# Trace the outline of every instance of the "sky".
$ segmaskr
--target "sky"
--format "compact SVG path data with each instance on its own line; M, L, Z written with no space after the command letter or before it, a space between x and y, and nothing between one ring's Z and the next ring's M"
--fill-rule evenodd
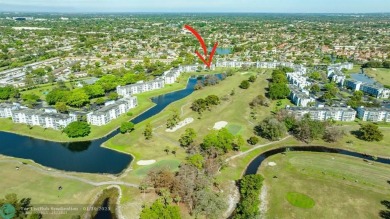
M0 11L47 12L246 12L295 13L362 13L385 12L390 12L390 0L194 0L101 0L0 0Z

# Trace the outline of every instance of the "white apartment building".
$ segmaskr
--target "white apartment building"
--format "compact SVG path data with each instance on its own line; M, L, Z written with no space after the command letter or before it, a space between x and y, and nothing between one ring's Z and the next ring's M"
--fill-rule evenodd
M12 116L12 110L14 110L18 108L18 106L16 105L4 103L0 103L0 118L11 118Z
M137 101L137 97L126 97L114 102L107 103L104 107L96 111L88 113L87 116L87 122L92 125L101 126L108 124L111 121L117 118L121 115L127 113L130 109L134 108L138 105Z
M33 126L40 126L46 128L50 128L58 130L64 128L70 124L72 122L77 121L77 116L73 114L64 114L49 112L45 112L41 110L33 109L19 109L17 110L13 110L12 113L12 119L14 123L20 123L27 124Z
M297 118L301 118L307 114L309 114L311 118L311 119L315 120L324 121L332 119L332 120L337 121L354 121L356 117L356 111L349 107L287 107L287 110L291 113Z
M140 81L134 84L123 86L118 86L116 90L117 90L118 95L125 97L129 97L135 94L137 94L145 92L163 88L165 83L165 80L163 79L157 79L155 80L146 82Z
M358 117L359 118L364 121L379 122L390 122L390 109L386 108L366 108L362 106L357 109L357 113Z
M351 79L347 79L346 81L345 79L345 85L346 87L351 89L354 91L358 91L358 90L362 91L367 94L371 95L377 98L386 98L386 99L390 97L390 89L384 88L382 85L378 84L372 84L364 83L364 82Z
M311 82L307 81L307 78L303 76L301 75L303 74L296 72L292 72L294 73L287 73L287 78L290 84L294 85L299 88L302 89L304 89L311 86L312 84Z
M180 76L181 70L178 68L174 69L172 69L168 71L164 72L163 77L165 81L165 84L171 84L175 83L177 79Z
M311 97L308 90L300 89L299 88L293 85L289 85L290 93L289 97L291 101L292 102L297 106L307 107L310 103L315 103L315 98Z

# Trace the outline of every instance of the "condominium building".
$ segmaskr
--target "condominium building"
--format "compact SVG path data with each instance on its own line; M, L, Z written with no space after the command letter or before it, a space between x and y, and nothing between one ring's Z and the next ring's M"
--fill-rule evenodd
M174 69L172 69L168 71L164 72L163 77L165 80L165 84L171 84L175 83L177 79L180 76L181 70L178 68Z
M386 108L366 108L362 106L357 109L357 117L364 121L379 122L390 122L390 109Z
M12 119L14 123L20 123L27 124L33 126L40 126L46 128L52 128L58 130L64 128L70 124L72 122L77 121L77 116L73 114L63 114L51 112L46 112L41 110L33 109L18 109L12 111Z
M310 86L311 86L312 83L306 80L309 78L307 78L302 76L301 73L297 72L292 72L294 73L287 73L287 78L290 84L294 85L299 88L302 89L304 89Z
M351 89L354 91L358 91L358 90L362 91L367 94L371 95L377 98L389 98L390 96L390 90L386 88L384 88L381 84L377 83L376 84L366 83L352 79L349 79L345 80L345 85L346 87Z
M346 77L345 75L341 73L342 74L338 73L336 73L332 75L331 78L332 81L341 86L345 83Z
M137 101L137 97L126 97L115 102L111 102L107 104L102 108L96 111L88 113L87 116L87 122L92 125L100 126L108 124L111 121L117 118L121 115L127 113L130 109L134 108L138 105Z
M11 118L12 116L12 110L14 110L18 108L18 105L13 104L1 103L0 104L0 118Z
M310 96L309 91L303 89L299 89L299 88L293 85L289 85L290 90L290 94L289 97L291 101L292 102L296 105L298 106L307 107L310 103L314 103L315 101L315 99L311 97Z
M311 119L316 120L323 121L327 120L344 121L354 121L356 117L356 111L349 107L287 107L287 110L291 113L297 118L302 118L304 115L309 114L311 118Z
M124 86L118 86L116 90L117 90L118 95L125 97L129 97L135 94L137 94L145 92L163 88L164 86L165 80L163 79L156 79L156 80L144 82L142 81L138 82L135 84L128 85Z
M386 99L390 97L390 90L386 88L385 89L382 85L376 84L363 84L360 89L362 91L365 93L369 94L377 98L384 98Z

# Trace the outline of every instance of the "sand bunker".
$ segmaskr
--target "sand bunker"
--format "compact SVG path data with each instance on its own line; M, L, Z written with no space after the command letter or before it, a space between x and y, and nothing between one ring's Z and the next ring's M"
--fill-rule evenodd
M268 166L275 166L278 165L274 162L268 162Z
M166 129L166 132L174 132L183 127L193 122L195 120L192 118L186 118L186 119L178 123L179 124L174 127L170 129Z
M144 166L153 164L157 161L155 160L141 160L137 162L137 165Z
M213 128L213 129L218 130L219 130L226 127L228 123L229 122L224 121L220 121L216 123L215 124Z

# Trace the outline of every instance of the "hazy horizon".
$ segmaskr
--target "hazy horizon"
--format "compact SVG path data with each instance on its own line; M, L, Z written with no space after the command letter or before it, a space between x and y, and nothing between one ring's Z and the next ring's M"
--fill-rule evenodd
M270 1L244 0L239 1L229 0L217 0L210 2L206 0L191 1L179 0L174 0L167 2L163 2L156 0L136 0L132 1L120 0L99 0L69 0L66 2L58 0L31 0L27 3L22 0L6 1L0 0L0 12L45 12L74 13L169 13L310 13L390 13L390 2L387 0L374 0L370 1L362 0L346 0L342 1L334 0L321 1L309 0L274 0Z

